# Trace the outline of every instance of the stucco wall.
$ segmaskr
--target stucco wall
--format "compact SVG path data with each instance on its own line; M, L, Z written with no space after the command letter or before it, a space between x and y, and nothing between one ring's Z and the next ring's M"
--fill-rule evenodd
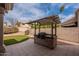
M79 28L75 27L71 28L58 28L57 32L58 38L63 39L61 40L66 40L75 42L79 42Z

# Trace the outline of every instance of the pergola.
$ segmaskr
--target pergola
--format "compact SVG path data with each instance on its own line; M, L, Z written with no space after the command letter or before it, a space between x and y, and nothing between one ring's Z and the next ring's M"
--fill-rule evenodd
M13 6L13 4L11 3L0 3L0 53L1 53L5 52L5 48L3 46L3 19L4 13L8 11L8 10L12 10Z
M58 15L54 15L52 16L47 17L40 19L39 19L35 21L29 22L29 24L35 23L33 24L35 25L34 28L35 28L34 33L34 43L41 44L39 45L45 46L49 48L55 48L57 44L57 24L60 23L59 18L59 16ZM43 24L50 24L51 26L51 34L46 34L48 33L42 32L40 31L41 27ZM39 32L37 35L36 32L38 31L36 31L38 28ZM39 24L39 27L37 28L37 24Z

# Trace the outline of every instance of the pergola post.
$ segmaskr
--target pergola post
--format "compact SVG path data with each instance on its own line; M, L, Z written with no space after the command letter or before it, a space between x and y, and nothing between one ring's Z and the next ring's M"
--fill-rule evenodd
M36 35L36 24L35 22L34 27L35 27L34 36Z
M39 34L40 32L40 28L41 24L39 22Z
M57 33L57 24L55 22L55 37Z
M53 22L51 22L51 36L53 39Z

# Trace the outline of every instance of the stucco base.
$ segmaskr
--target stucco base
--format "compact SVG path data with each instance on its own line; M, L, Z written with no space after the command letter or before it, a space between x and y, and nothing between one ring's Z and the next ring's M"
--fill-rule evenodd
M0 56L3 55L4 55L5 51L5 50L4 46L0 46Z

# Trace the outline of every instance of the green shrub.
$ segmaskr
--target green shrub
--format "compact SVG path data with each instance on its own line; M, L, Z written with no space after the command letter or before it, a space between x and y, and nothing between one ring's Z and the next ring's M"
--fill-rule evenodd
M25 35L29 35L29 30L26 30L25 33Z

